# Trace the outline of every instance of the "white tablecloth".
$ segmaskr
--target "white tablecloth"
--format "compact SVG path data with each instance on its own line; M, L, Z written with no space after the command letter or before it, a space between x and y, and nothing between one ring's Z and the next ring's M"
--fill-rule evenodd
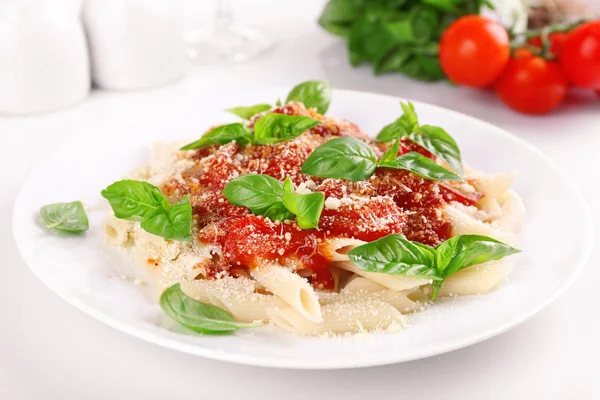
M367 66L355 69L348 65L344 43L321 30L315 23L322 1L237 1L235 10L242 21L251 22L276 38L278 48L251 63L227 67L193 67L185 80L175 85L146 92L116 93L97 91L85 102L69 110L30 118L0 118L0 181L1 185L0 206L0 301L3 319L0 328L0 399L111 399L263 398L310 399L325 398L364 399L377 393L377 398L480 399L530 398L551 399L600 399L596 359L600 354L600 320L596 304L600 279L598 241L591 262L575 285L561 298L531 320L505 334L469 348L415 362L368 369L320 372L275 370L234 365L181 354L139 341L93 320L58 298L31 274L17 252L11 234L11 214L17 191L40 157L58 147L71 134L86 135L86 127L143 116L148 102L170 103L180 90L210 93L224 89L245 89L269 86L289 86L308 78L329 79L335 87L391 94L440 105L489 121L535 144L565 168L582 189L592 209L595 226L600 227L598 153L600 149L600 99L584 92L572 92L566 104L553 114L541 117L522 116L507 109L489 92L453 87L444 83L426 84L395 75L374 77ZM188 23L211 16L210 3L188 1ZM570 210L557 210L557 214L567 218Z

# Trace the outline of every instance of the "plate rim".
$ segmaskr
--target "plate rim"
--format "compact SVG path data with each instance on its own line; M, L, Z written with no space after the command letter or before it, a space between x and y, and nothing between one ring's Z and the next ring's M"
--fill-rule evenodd
M36 263L24 250L17 223L23 203L22 198L31 179L43 165L53 158L60 150L60 145L36 163L33 169L28 173L15 198L12 215L12 232L15 243L21 257L28 268L40 281L56 295L82 312L116 330L155 345L208 359L260 367L302 370L330 370L373 367L407 362L443 354L476 344L501 334L523 323L548 306L568 290L579 277L589 262L593 249L594 229L590 207L579 186L561 167L558 163L538 148L524 139L491 123L457 111L432 104L389 95L365 91L342 89L334 89L334 94L343 95L373 96L384 100L411 101L417 106L422 105L450 114L460 119L466 120L496 131L505 138L534 153L546 162L567 184L585 220L583 249L572 271L553 294L530 310L496 328L491 328L474 335L454 341L450 344L439 344L423 351L417 351L408 356L393 353L389 356L349 363L344 361L329 360L325 363L312 363L297 359L293 360L234 353L201 347L168 337L160 337L149 331L131 326L105 314L73 296L68 295L52 282L44 279L32 265ZM243 91L247 93L256 93L279 90L283 93L290 88L278 86Z

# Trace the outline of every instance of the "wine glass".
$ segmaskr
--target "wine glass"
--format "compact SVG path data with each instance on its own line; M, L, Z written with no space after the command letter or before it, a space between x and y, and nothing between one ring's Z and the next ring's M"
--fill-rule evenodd
M237 23L232 14L229 0L218 0L215 24L213 29L195 29L187 33L185 37L188 48L188 55L194 61L200 63L213 63L221 61L238 62L249 60L263 53L273 47L273 41L255 29Z

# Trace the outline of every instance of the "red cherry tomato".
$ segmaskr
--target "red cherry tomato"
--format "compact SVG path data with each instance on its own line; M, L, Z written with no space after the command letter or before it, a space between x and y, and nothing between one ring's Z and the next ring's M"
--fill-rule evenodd
M550 42L550 53L554 55L558 55L567 37L567 33L563 32L554 32L547 36ZM528 40L527 43L538 48L542 49L542 41L541 37L535 37Z
M594 21L581 25L569 34L562 47L559 57L559 61L569 80L578 86L595 89L600 89L600 21Z
M508 34L505 28L497 22L480 16L473 15L460 18L452 23L443 34L441 39L439 55L441 67L450 80L457 84L475 87L490 87L498 77L506 65L510 57L510 43Z
M511 59L506 68L496 83L496 92L503 102L516 111L528 114L542 114L551 111L563 101L568 88L568 80L561 68L556 62L543 59L526 52L521 52L519 57Z

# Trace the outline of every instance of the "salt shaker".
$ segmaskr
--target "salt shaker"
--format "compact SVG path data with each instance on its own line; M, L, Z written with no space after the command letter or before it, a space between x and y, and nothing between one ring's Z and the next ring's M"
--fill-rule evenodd
M91 85L87 47L84 33L78 14L78 8L41 0L5 0L0 3L0 112L10 114L26 114L51 111L69 106L82 100L88 95Z
M141 89L159 86L172 82L182 77L187 65L187 61L176 8L171 0L87 0L83 9L83 21L88 37L91 55L93 82L103 89L122 90Z

